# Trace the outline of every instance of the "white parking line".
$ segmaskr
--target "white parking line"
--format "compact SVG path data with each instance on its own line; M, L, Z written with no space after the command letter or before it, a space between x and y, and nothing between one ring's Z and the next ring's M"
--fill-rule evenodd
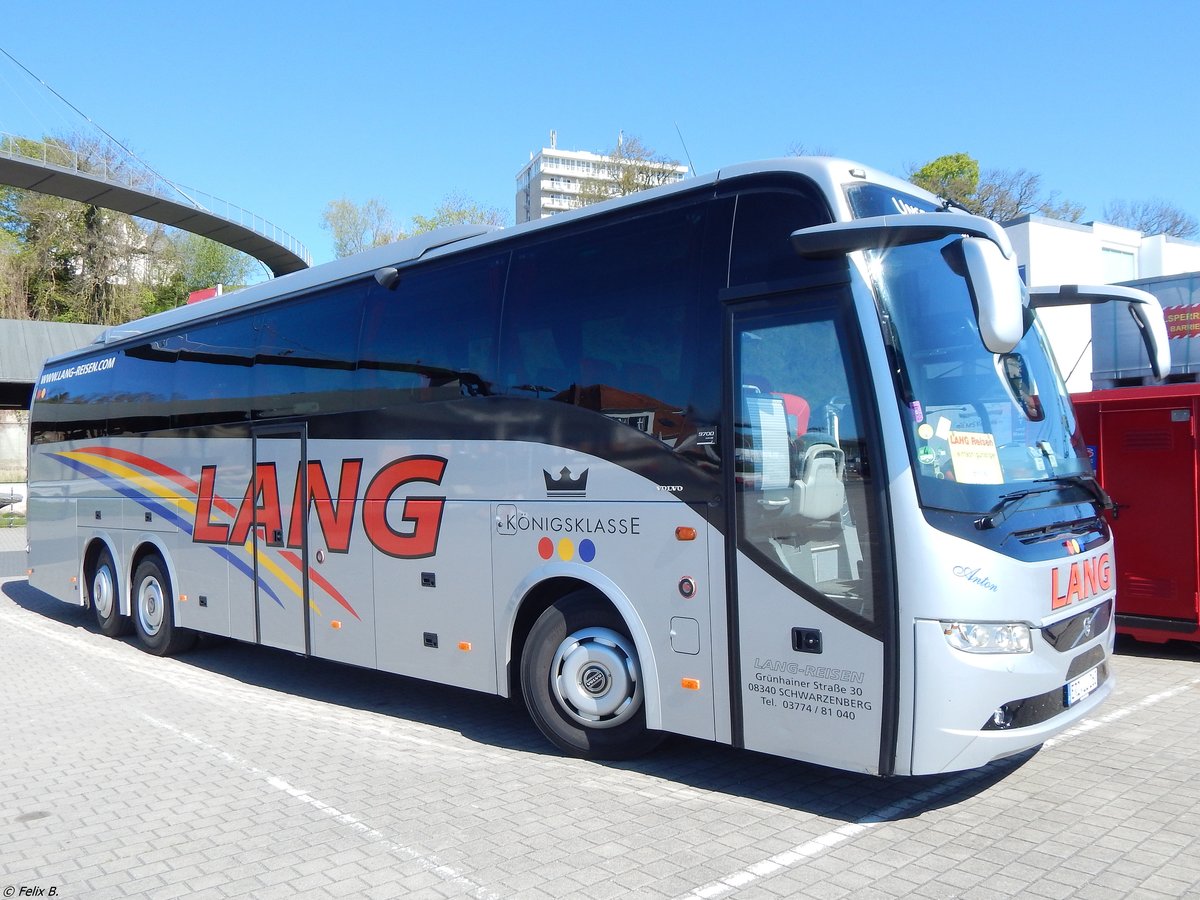
M714 900L738 890L756 881L814 858L877 825L889 822L929 802L954 792L987 774L977 770L959 774L929 789L882 808L859 820L833 829L781 853L711 882L681 896L681 900ZM1149 696L1096 719L1087 719L1057 737L1044 742L1043 747L1050 747L1118 721L1133 713L1178 695L1200 684L1200 676L1185 683Z
M435 858L416 849L396 842L361 820L326 803L281 778L263 770L253 764L167 722L142 713L141 717L150 724L215 755L227 763L263 781L271 787L307 805L372 842L380 844L393 854L407 861L415 862L423 869L479 900L497 900L498 896Z

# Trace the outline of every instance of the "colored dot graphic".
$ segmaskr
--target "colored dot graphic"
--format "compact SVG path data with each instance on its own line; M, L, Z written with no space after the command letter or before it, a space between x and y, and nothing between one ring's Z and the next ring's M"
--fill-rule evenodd
M560 538L556 544L550 537L543 537L539 540L537 548L539 556L545 560L550 560L556 555L564 561L570 561L577 555L580 560L586 563L590 563L595 559L597 552L594 542L589 539L585 539L579 542L578 546L569 538Z

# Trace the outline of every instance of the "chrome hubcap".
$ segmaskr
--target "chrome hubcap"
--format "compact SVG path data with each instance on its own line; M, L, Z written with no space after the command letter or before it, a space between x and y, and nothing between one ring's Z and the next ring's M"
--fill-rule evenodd
M636 653L629 639L608 628L588 628L573 633L560 644L552 661L551 676L554 698L562 710L575 721L590 728L605 728L617 726L632 717L641 706L643 694Z
M104 564L94 575L92 586L92 604L101 618L107 619L113 612L115 600L115 582L110 568Z
M139 620L144 633L150 636L156 635L162 626L164 614L164 599L162 589L157 579L153 578L146 578L139 587L137 608Z

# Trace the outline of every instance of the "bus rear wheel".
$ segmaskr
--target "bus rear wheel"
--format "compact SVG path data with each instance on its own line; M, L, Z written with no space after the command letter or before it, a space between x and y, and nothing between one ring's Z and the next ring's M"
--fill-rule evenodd
M521 659L521 686L526 705L537 727L559 749L573 756L596 759L626 759L647 753L662 740L663 735L647 729L641 672L636 649L623 620L610 606L586 590L567 595L544 611L531 629Z
M139 640L147 651L157 656L170 656L186 651L194 644L196 637L195 632L176 626L174 622L173 603L173 594L170 580L160 559L155 556L148 556L140 562L134 574L132 599L134 624Z
M111 637L118 637L129 633L133 627L128 617L120 615L119 596L119 584L116 573L116 568L111 554L106 547L100 551L90 572L89 585L90 602L101 634Z

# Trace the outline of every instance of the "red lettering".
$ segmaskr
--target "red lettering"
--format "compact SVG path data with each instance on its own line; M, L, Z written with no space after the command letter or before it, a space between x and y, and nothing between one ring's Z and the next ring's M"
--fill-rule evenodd
M383 467L372 480L366 492L363 513L363 526L370 541L380 551L390 556L407 559L428 557L435 555L439 537L445 498L409 498L404 501L401 518L413 526L411 532L401 532L393 528L387 518L387 508L393 494L404 485L414 482L424 482L440 485L447 463L444 458L419 456L396 460Z
M1080 569L1079 563L1072 563L1070 567L1070 577L1067 592L1066 604L1070 604L1076 600L1082 599Z
M342 460L336 503L332 497L321 461L308 462L308 486L307 495L316 511L323 538L330 552L348 553L357 503L357 496L363 463L361 459ZM288 546L297 549L301 548L302 518L309 505L303 502L300 485L297 484L293 502L289 532Z
M194 519L192 537L195 542L224 544L228 542L229 528L226 524L212 522L212 508L214 500L214 488L216 472L216 466L206 466L202 468L197 498L197 505Z
M1056 610L1068 604L1069 601L1066 595L1059 595L1059 569L1056 568L1051 570L1052 590L1052 610Z
M1108 591L1111 585L1111 564L1108 552L1101 554L1097 561L1098 587L1101 592Z
M397 491L409 483L422 482L440 486L448 460L431 456L415 456L392 461L379 470L365 491L362 524L372 545L389 556L411 559L436 555L445 502L445 497L410 497L403 499L399 519L410 527L394 528L388 517L388 507ZM283 546L282 510L275 462L259 463L235 513L230 503L214 495L217 466L202 466L192 536L195 542L245 545L252 527L263 528L262 539L268 546ZM311 501L324 541L331 552L349 553L363 464L361 459L342 460L336 494L330 489L321 461L309 461L307 471L307 491L300 491L298 467L297 488L292 497L287 546L300 549L305 517ZM213 520L213 506L235 518L231 526Z
M248 485L229 537L229 544L240 545L245 544L252 524L265 529L264 542L269 546L282 546L282 517L280 508L277 473L273 461L257 464L254 476Z
M1082 597L1091 597L1097 593L1097 575L1096 571L1097 561L1096 557L1084 561L1082 565Z
M1110 589L1111 585L1111 561L1108 553L1103 553L1098 557L1070 563L1067 589L1060 594L1059 568L1051 569L1051 583L1052 609L1056 610L1075 602L1089 599Z

